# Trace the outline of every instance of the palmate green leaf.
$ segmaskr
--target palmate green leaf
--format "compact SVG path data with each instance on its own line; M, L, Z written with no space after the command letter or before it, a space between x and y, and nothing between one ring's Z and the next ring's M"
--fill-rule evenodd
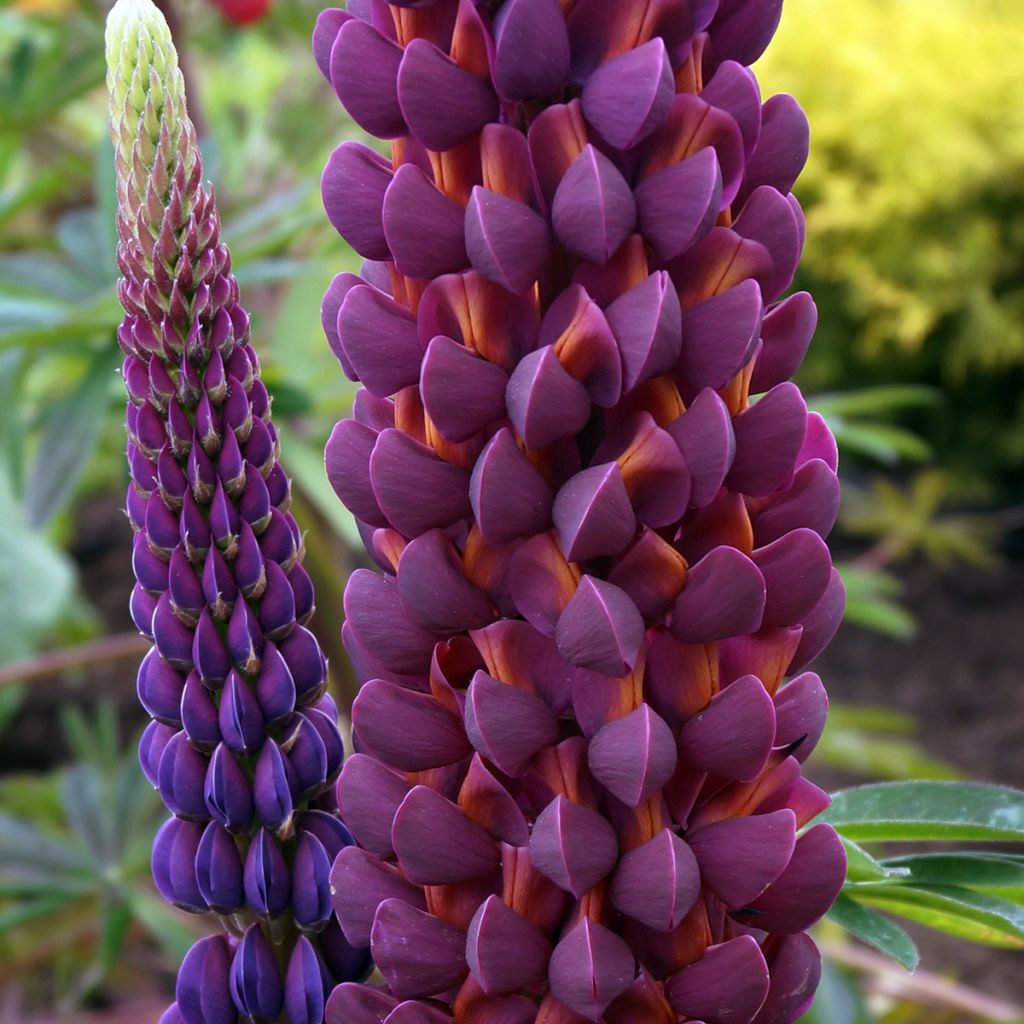
M969 782L934 781L876 783L844 790L833 795L833 803L818 819L832 824L845 836L856 841L963 840L1024 841L1024 792L1005 787Z
M857 902L846 895L841 894L829 912L829 918L869 945L898 962L909 971L915 970L920 960L920 955L911 937L899 926L875 911Z
M0 908L0 934L35 920L57 914L77 898L75 894L57 893L49 893L24 901L19 901L7 907Z
M889 911L955 937L1000 948L1024 949L1024 908L999 897L956 886L919 886L864 883L846 888L846 895L870 906Z

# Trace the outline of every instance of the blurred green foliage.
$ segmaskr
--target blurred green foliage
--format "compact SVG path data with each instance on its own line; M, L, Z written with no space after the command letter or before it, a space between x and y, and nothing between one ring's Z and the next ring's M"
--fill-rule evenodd
M803 377L812 387L847 390L880 383L929 384L947 396L942 406L918 409L910 418L937 451L961 494L985 497L1004 495L1024 481L1024 64L1024 4L1007 0L787 0L780 31L758 69L765 92L791 91L806 109L812 128L811 158L796 190L807 211L808 239L798 284L813 291L824 316Z

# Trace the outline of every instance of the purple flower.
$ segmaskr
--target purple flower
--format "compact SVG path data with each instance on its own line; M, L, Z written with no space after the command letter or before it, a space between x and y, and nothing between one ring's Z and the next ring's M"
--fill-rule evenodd
M317 947L330 917L330 859L352 839L337 818L330 787L342 767L343 751L334 704L326 695L326 661L307 624L313 611L312 583L301 565L302 536L290 511L290 484L278 460L278 441L227 249L219 240L219 220L212 192L205 187L194 129L185 110L183 83L166 23L150 0L119 0L109 17L107 34L112 133L117 153L119 296L127 314L118 331L128 396L129 517L134 533L132 618L154 645L138 670L138 698L154 720L140 744L141 765L173 815L156 837L152 865L157 888L172 903L196 914L210 911L251 924L239 943L221 937L203 939L188 955L179 978L177 1003L167 1018L189 1024L276 1020L286 1005L293 1024L308 1024L329 984L361 978L366 966L356 955L323 967L328 950ZM296 994L296 984L323 975L319 996Z
M806 293L787 296L803 244L804 218L790 190L807 155L807 121L789 96L763 100L749 66L765 48L780 18L779 0L506 0L355 4L319 16L313 55L352 119L391 145L391 160L349 141L329 159L321 185L328 219L366 261L360 275L338 274L323 297L322 325L345 374L365 386L326 446L327 474L384 574L356 571L346 588L344 638L363 686L352 711L356 750L337 783L339 808L360 847L341 850L332 869L335 911L348 941L369 944L387 988L340 985L327 1004L328 1021L501 1020L569 1024L582 1020L786 1024L800 1015L818 984L818 953L803 933L831 906L845 875L843 848L830 826L805 827L828 801L800 772L822 729L828 704L818 676L804 670L836 631L844 596L824 541L838 510L835 442L790 381L815 330L816 308Z

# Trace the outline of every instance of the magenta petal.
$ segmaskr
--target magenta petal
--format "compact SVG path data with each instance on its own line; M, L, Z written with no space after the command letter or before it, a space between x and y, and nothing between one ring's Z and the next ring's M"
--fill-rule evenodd
M431 530L411 541L405 548L399 560L397 575L398 588L403 604L417 622L429 630L440 632L460 632L485 626L495 618L496 614L489 599L466 579L461 562L452 544L441 530Z
M641 45L628 50L604 64L588 78L581 95L582 109L587 120L605 140L617 149L629 149L655 130L667 116L675 95L675 83L672 68L664 42L659 36Z
M323 75L330 81L330 53L341 26L353 16L338 8L326 8L318 15L312 35L312 47L315 62Z
M621 553L631 542L636 530L636 521L618 463L610 462L581 471L570 479L557 494L552 511L552 518L566 559L576 562Z
M750 923L759 929L779 934L791 934L804 931L821 918L830 908L841 890L846 874L846 854L841 840L831 824L819 824L800 836L789 864L780 877L751 906Z
M748 934L707 948L703 959L682 969L666 982L665 993L674 1010L690 1018L701 1017L709 1024L749 1024L765 1001L769 988L769 971L763 955L756 941Z
M486 831L466 817L459 807L431 788L422 785L412 788L396 813L392 833L393 845L400 864L407 878L418 885L440 885L471 880L487 874L499 865L499 853L497 843Z
M811 341L818 322L817 306L808 292L798 292L774 306L765 316L761 332L762 347L755 364L750 385L751 394L759 394L792 377L798 370Z
M685 587L675 603L671 624L672 633L679 639L691 643L705 643L733 636L755 632L761 625L765 604L766 591L764 578L755 564L734 547L722 546L714 549L689 569Z
M721 170L715 148L708 146L691 157L673 164L644 179L635 190L639 231L650 244L659 260L667 262L673 259L712 227L720 209L722 190Z
M687 722L680 735L680 757L690 765L711 774L742 781L750 780L760 772L766 762L774 740L775 716L772 700L757 677L750 675L740 678L716 695L705 709Z
M355 847L345 847L335 859L330 876L332 900L340 925L348 942L356 946L369 945L373 921L378 908L386 900L401 900L413 907L426 908L422 890L406 880L397 868L381 862L368 853Z
M572 164L559 183L552 204L552 222L556 236L567 250L592 263L600 265L605 264L634 229L636 222L636 205L628 184L613 163L592 145L588 144Z
M749 360L758 341L762 321L763 303L757 281L747 279L729 290L709 298L686 310L682 319L682 344L677 371L693 388L723 388Z
M330 221L342 237L364 258L375 260L388 260L392 257L385 237L382 219L382 203L393 174L390 162L364 145L348 140L333 151L325 167L321 181L321 191L324 207Z
M382 902L377 911L371 934L371 946L374 962L387 981L390 988L399 998L415 998L436 995L459 984L468 971L465 959L466 933L445 923L435 917L411 906L399 899Z
M743 138L745 154L749 159L757 145L761 128L761 94L756 78L752 71L739 63L730 60L722 62L700 93L701 99L729 113L739 126Z
M467 735L477 750L505 774L514 777L522 775L535 754L545 747L552 746L558 741L559 731L556 718L541 699L525 691L501 682L481 671L477 671L467 692L464 714Z
M392 683L372 679L361 688L353 705L352 718L354 731L365 748L393 767L403 771L420 771L453 763L472 752L459 719L446 710L430 695L411 691ZM401 722L401 729L395 729L395 722Z
M350 577L344 595L346 622L359 642L369 650L386 668L399 673L414 673L427 670L435 641L434 634L418 625L402 605L396 580L365 569L357 569Z
M613 302L606 312L606 317L618 344L622 358L624 375L623 388L627 391L644 381L672 368L679 357L681 341L681 315L678 297L668 274L663 271L656 271Z
M382 1024L451 1024L454 1018L434 1004L430 1004L417 1000L407 1000L397 1005Z
M843 612L846 607L846 588L839 573L833 568L824 593L818 602L804 617L804 633L800 640L800 644L788 670L792 673L799 672L811 663L828 645L836 634L843 622Z
M440 152L452 149L481 129L497 115L497 98L487 81L462 68L430 41L422 38L414 38L406 46L397 77L397 95L406 122L412 135L428 149Z
M340 811L346 823L361 847L382 858L390 858L393 854L391 833L394 815L410 788L405 778L369 755L357 753L347 758L337 785L337 797Z
M552 994L562 1003L588 1020L598 1022L610 1003L633 983L636 968L632 952L621 937L585 916L556 946L550 960L549 979Z
M695 904L701 890L701 877L696 860L687 843L668 828L622 857L612 880L610 892L612 901L617 909L657 931L668 932L678 927Z
M710 503L718 494L735 456L735 439L730 415L725 403L714 390L706 388L694 399L684 414L667 428L677 443L689 468L692 482L690 502L700 509Z
M768 996L753 1024L792 1024L808 1009L821 977L821 956L813 940L807 934L799 933L774 940L769 944L770 984Z
M687 840L699 864L702 882L728 907L742 907L754 900L782 874L794 851L796 823L792 810L780 810L773 813L725 819L687 833Z
M380 508L395 529L409 537L414 537L434 527L445 527L468 515L470 511L468 474L462 469L439 458L432 449L395 428L380 432L370 459L370 479Z
M484 277L515 293L524 292L534 284L551 254L551 235L546 220L524 203L498 194L480 186L475 186L465 213L465 249L474 268Z
M461 206L447 197L419 168L411 164L403 164L396 170L384 196L382 214L384 232L398 272L418 279L428 279L465 268L468 263L465 245L465 212Z
M572 664L618 678L628 673L636 663L643 642L645 629L642 617L632 600L619 588L592 576L583 576L575 594L559 619L556 631L556 643L561 654Z
M527 845L529 838L529 827L523 812L507 789L484 764L479 754L474 754L459 794L460 803L478 824L504 843L517 847Z
M764 51L778 26L782 10L782 0L739 0L732 3L719 6L718 12L709 29L713 54L717 60L731 59L745 66L752 65Z
M591 406L586 388L563 368L550 345L529 354L522 359L509 380L506 395L509 418L528 449L536 451L561 438L576 434L585 426L589 418Z
M762 107L762 128L760 138L746 169L743 183L737 198L738 205L760 185L771 185L784 194L789 193L807 159L809 148L809 128L806 116L793 96L784 93L770 97Z
M759 242L767 249L772 259L775 270L773 282L768 288L767 297L773 299L789 287L798 264L803 243L803 227L802 216L782 193L769 186L759 186L747 199L733 225L733 229L741 236Z
M373 395L383 399L418 380L422 351L417 335L416 322L405 308L377 289L367 285L360 285L351 289L344 298L338 316L337 326L340 343L357 376Z
M471 971L485 993L489 995L498 995L537 985L546 979L551 947L546 937L536 926L506 905L498 895L491 895L480 905L469 927L467 939L467 960Z
M677 761L676 743L670 728L647 703L624 717L609 722L591 739L588 749L588 764L595 778L626 806L636 807L659 791L674 774Z
M818 534L810 529L803 528L790 532L772 543L753 552L752 558L764 578L767 592L763 625L768 626L785 626L799 624L822 596L829 582L832 565L828 547Z
M342 25L330 52L329 76L336 93L350 115L367 132L381 138L394 138L405 134L407 130L397 96L397 76L403 53L402 48L362 21L353 19Z
M377 432L351 419L345 419L336 424L325 447L325 465L328 478L340 500L356 518L378 528L389 526L388 520L380 510L370 482L369 462L377 437Z
M835 473L822 459L814 458L802 465L797 471L789 488L775 493L758 511L753 520L755 545L761 547L779 539L794 530L802 528L810 529L823 538L827 536L836 522L840 504L840 485Z
M461 442L469 439L489 424L505 416L505 393L508 377L502 368L480 357L469 348L445 336L439 335L431 340L422 363L420 382L420 391L426 412L443 437L454 442Z
M321 324L331 350L339 361L343 371L348 379L355 381L358 377L340 341L338 333L338 317L343 300L351 289L366 282L356 275L349 273L342 273L334 276L324 294L321 304Z
M344 983L333 990L327 1002L325 1017L326 1024L382 1024L397 1004L397 1000L383 990L373 986L351 983Z
M515 610L539 633L550 638L554 637L558 619L575 590L576 579L568 565L558 543L549 532L529 539L514 549L508 572L508 582Z
M615 865L618 855L618 844L615 833L608 821L597 812L573 803L559 794L539 815L534 825L529 844L531 862L535 868L560 887L579 898L605 878Z
M816 745L824 729L828 711L828 698L819 676L812 672L805 672L787 683L775 696L776 720L776 731L774 746L792 748L789 752L801 762L805 761Z
M806 419L806 433L797 460L797 465L801 466L812 459L821 459L834 473L838 469L838 448L836 440L824 418L818 412L808 412Z
M736 439L736 455L725 483L731 488L753 497L763 497L789 481L807 430L806 406L798 387L789 381L778 385L756 403L734 418L733 427Z
M502 544L543 531L548 525L553 496L550 486L516 444L512 431L503 427L489 442L479 457L473 470L469 489L473 512L484 539L491 543Z
M494 24L495 50L492 67L494 83L503 99L516 101L549 97L559 92L568 80L570 53L565 20L557 0L506 0Z

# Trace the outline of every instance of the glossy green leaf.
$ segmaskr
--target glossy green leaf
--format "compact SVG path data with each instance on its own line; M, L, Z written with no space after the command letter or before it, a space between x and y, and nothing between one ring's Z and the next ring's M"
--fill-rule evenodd
M866 883L846 889L846 895L874 907L886 910L956 937L982 944L1003 948L1024 949L1024 908L1001 898L955 886L918 886Z
M867 785L841 791L833 795L833 803L818 819L834 825L844 836L859 841L945 840L987 840L1024 841L1024 793L1010 788L977 783L940 781L913 781Z
M827 916L861 940L898 962L909 971L915 970L920 960L920 955L912 939L901 927L883 916L845 895L840 895Z
M913 884L957 886L984 891L1016 903L1024 902L1024 858L1000 856L992 853L927 853L885 859L885 867L903 870L909 873L908 881Z

